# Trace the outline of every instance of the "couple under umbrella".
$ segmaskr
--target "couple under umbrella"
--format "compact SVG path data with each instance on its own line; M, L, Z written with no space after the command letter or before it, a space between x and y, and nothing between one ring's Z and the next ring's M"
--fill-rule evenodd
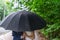
M21 39L21 35L23 35L23 32L28 31L32 31L44 28L46 25L46 23L44 19L36 14L28 11L22 10L24 11L19 11L11 14L9 15L3 20L2 21L0 24L0 26L5 28L7 30L12 30L13 32L12 31L13 36L13 40L24 40L22 39Z

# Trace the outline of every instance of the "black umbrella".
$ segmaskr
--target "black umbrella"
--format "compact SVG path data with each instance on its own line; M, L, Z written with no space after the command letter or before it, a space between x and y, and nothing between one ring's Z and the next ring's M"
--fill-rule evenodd
M17 32L30 31L41 29L45 27L46 25L46 23L44 19L43 19L39 16L34 13L27 11L19 11L14 13L13 13L8 16L1 22L0 26L3 27L8 30L16 31Z

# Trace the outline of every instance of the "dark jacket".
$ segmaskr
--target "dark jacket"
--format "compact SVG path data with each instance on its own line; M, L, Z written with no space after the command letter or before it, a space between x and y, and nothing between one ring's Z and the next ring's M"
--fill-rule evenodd
M12 36L19 36L23 35L23 32L17 32L13 31L12 34Z

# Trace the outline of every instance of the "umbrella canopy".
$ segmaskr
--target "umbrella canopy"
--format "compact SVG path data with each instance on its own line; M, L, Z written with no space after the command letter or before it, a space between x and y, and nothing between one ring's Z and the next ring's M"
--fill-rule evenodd
M39 16L34 13L27 11L20 11L13 13L9 15L3 20L2 21L0 24L0 26L5 28L5 29L14 31L18 32L31 31L41 29L45 27L46 25L46 23L44 19L41 19L43 18Z

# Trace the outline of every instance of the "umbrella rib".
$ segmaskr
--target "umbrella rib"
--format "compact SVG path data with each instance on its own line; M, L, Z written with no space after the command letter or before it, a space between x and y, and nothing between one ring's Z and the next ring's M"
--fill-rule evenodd
M15 14L11 19L9 23L10 23L12 19L16 16L17 13L15 13ZM14 14L13 12L12 16ZM7 27L9 25L8 23ZM7 28L6 27L6 29L7 29Z

